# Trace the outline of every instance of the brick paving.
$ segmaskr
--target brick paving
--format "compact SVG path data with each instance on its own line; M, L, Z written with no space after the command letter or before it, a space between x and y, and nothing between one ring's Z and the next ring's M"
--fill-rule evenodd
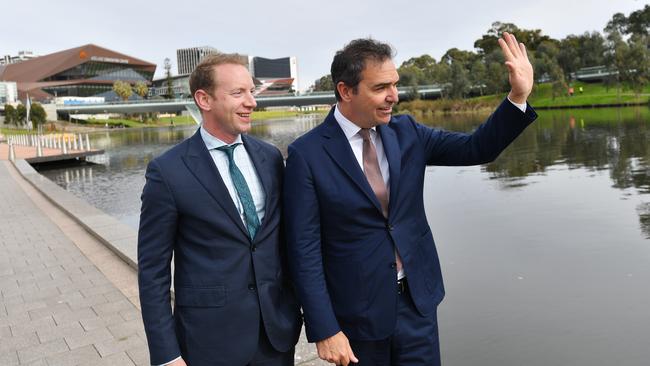
M19 175L13 166L0 155L0 366L27 365L149 365L149 357L139 309L136 271L126 262L89 233L67 214L56 207ZM295 364L302 366L320 366L329 364L317 358L314 345L307 343L303 332L296 348ZM58 199L68 200L59 193ZM54 192L48 191L50 198Z
M117 288L101 270L101 259L114 265L119 258L106 253L99 255L77 229L69 231L87 243L81 248L55 223L56 219L48 216L16 179L17 173L8 162L0 161L0 366L23 365L148 365L147 347L139 311L132 301L137 302L137 297L127 297L122 289ZM134 287L135 274L124 264L117 277L127 276ZM100 257L100 263L96 265L87 258L93 254Z

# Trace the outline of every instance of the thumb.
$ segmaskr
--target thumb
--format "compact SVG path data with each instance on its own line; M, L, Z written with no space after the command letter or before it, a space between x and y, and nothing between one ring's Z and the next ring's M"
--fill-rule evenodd
M514 73L515 72L515 68L514 64L510 61L506 61L505 64L505 65L510 73Z

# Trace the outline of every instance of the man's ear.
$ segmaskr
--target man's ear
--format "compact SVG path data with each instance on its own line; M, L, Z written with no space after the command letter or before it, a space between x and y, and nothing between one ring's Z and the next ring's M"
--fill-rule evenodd
M355 93L354 92L353 88L350 87L346 85L343 81L339 81L336 86L338 92L342 100L346 102L349 102L351 98L351 94Z
M208 93L201 89L200 89L195 92L194 97L196 103L201 110L207 111L211 110L210 101L211 96Z

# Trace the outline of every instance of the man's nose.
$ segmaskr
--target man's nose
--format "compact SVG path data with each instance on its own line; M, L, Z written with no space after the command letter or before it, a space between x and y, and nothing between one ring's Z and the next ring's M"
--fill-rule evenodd
M387 101L393 103L397 103L399 100L399 93L397 87L398 86L391 86L391 87L386 99Z
M251 108L255 108L257 104L255 98L252 93L249 93L246 95L245 106Z

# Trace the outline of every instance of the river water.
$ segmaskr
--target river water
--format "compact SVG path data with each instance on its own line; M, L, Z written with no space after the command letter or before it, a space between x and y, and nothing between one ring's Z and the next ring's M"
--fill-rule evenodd
M428 167L425 181L425 205L442 263L448 295L439 308L440 334L443 364L449 366L543 366L594 365L639 366L650 365L650 111L644 107L561 111L540 111L540 117L494 163L473 167ZM145 166L152 158L194 133L196 127L102 131L91 135L92 147L105 149L107 153L82 166L41 169L41 173L81 198L137 229ZM320 123L322 116L307 116L284 120L262 121L255 124L252 134L276 145L285 153L287 145L296 137ZM459 117L416 116L426 124L451 130L471 131L486 118L485 114Z

